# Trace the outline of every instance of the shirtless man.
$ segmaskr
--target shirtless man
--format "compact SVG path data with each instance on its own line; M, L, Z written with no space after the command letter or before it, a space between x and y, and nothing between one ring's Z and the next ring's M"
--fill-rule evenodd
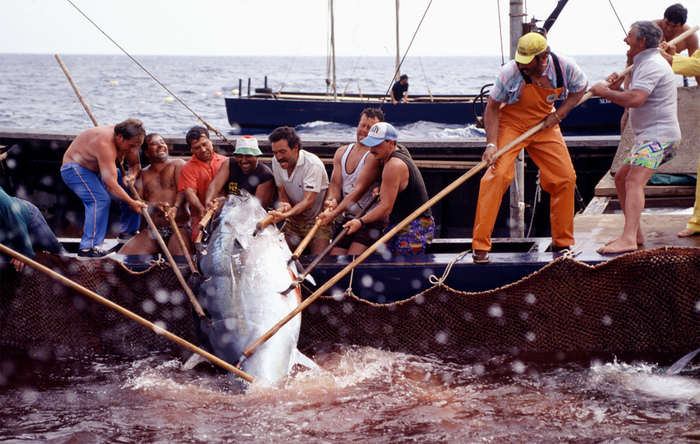
M88 129L76 137L64 154L61 170L62 179L83 201L85 208L85 221L77 259L82 260L102 258L114 253L108 253L100 247L106 236L111 199L110 194L129 205L130 209L138 214L146 205L131 198L119 184L116 164L125 158L129 161L130 171L125 180L134 180L140 172L140 165L138 150L144 139L145 133L141 121L134 119L128 119L116 125L102 126Z
M664 18L659 20L653 20L654 23L660 27L663 33L662 42L668 42L691 28L686 22L688 11L682 4L678 3L668 7L664 13ZM698 49L699 45L697 34L693 34L675 45L675 50L677 54L687 49L689 57ZM696 81L700 86L700 76L695 76Z
M373 189L379 187L382 169L381 163L370 154L370 148L361 143L373 125L384 121L384 113L378 108L364 108L357 129L356 143L340 147L336 150L333 161L333 168L324 206L333 210L328 213L321 213L319 217L324 225L328 224L342 213L343 217L341 224L336 224L334 238L338 236L343 229L343 225L358 215L371 202ZM384 217L375 222L367 223L351 235L347 235L336 244L330 251L330 255L340 255L344 254L355 255L360 254L366 250L380 237L388 222L388 217Z
M181 168L185 164L185 160L169 158L168 146L159 134L149 134L145 140L143 150L151 164L144 168L134 186L144 201L149 204L149 214L172 255L192 254L191 233L189 222L190 216L184 193L178 192L178 180ZM120 250L119 254L155 254L160 252L160 246L150 228L141 232L126 243ZM175 215L175 219L188 252L183 252L167 215Z

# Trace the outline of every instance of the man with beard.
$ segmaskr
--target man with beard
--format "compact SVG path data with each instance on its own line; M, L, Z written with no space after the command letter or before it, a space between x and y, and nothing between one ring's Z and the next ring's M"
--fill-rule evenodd
M184 193L178 191L178 181L181 170L185 164L183 160L170 158L167 144L159 134L148 134L145 139L143 150L150 163L147 167L143 168L135 186L138 193L149 206L149 214L156 228L172 255L192 254L190 216ZM160 252L160 247L157 241L157 234L152 232L149 226L127 242L120 250L119 254L154 254ZM174 215L178 228L188 250L183 252L167 215Z

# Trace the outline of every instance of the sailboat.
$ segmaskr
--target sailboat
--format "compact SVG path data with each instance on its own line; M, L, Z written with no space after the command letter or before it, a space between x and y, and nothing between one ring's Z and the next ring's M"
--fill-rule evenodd
M355 126L363 109L370 106L379 107L384 111L387 121L395 125L406 125L421 121L468 126L478 124L488 97L488 84L483 87L479 95L410 95L408 104L393 105L385 94L337 94L336 84L333 9L333 0L329 0L332 79L328 79L333 93L319 93L274 91L266 86L244 95L240 87L238 96L225 99L228 120L231 126L246 131L269 130L282 126L296 126L315 121L324 121ZM618 134L623 109L603 99L595 98L575 108L560 125L564 133L572 135ZM560 0L557 7L544 24L547 29L551 26L566 2ZM399 0L396 0L397 53L395 79L399 74L398 15Z

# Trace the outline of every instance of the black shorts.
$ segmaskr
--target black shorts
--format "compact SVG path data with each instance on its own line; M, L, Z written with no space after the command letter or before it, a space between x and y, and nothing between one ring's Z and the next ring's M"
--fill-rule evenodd
M374 244L381 236L383 231L388 226L388 216L387 216L379 220L366 224L356 232L350 235L345 235L335 246L335 247L347 250L353 242L355 242L368 247ZM338 236L343 229L343 225L356 217L353 215L346 215L340 224L336 223L334 239Z

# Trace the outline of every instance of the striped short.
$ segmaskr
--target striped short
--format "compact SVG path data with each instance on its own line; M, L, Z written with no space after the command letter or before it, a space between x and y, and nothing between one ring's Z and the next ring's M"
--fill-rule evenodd
M313 227L316 221L304 222L298 222L289 218L284 221L281 231L291 239L299 239L291 243L297 244L303 240ZM332 222L328 225L323 225L318 228L312 239L324 239L330 241L333 231L334 223Z
M642 140L635 143L628 156L622 164L628 164L632 166L639 166L648 168L655 170L665 163L673 159L676 155L676 151L680 145L680 141L668 142L659 142Z

